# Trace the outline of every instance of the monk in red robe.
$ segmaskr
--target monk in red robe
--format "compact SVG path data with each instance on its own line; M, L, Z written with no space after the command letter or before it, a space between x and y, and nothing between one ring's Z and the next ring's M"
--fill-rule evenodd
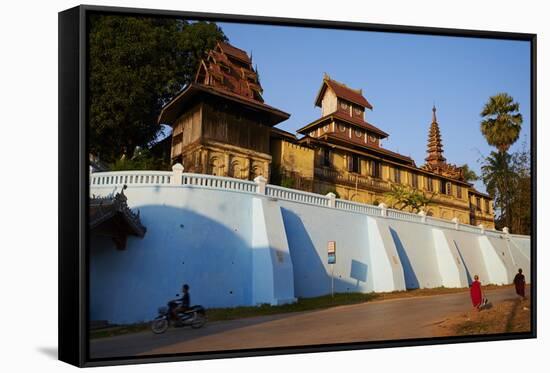
M520 268L513 281L515 286L516 292L516 294L520 296L525 299L525 277L522 273L522 269Z
M479 311L482 304L482 299L483 299L481 287L481 282L480 284L478 275L474 275L474 280L471 285L470 292L471 299L472 301L473 307Z

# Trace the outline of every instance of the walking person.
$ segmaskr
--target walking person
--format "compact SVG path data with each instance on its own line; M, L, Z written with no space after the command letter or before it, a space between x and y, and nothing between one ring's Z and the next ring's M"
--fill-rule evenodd
M473 306L477 311L480 311L482 304L483 300L483 296L481 286L478 275L474 275L474 280L471 285L470 291L470 295Z
M515 286L516 294L520 296L524 299L525 299L525 277L522 273L522 269L520 268L513 281Z

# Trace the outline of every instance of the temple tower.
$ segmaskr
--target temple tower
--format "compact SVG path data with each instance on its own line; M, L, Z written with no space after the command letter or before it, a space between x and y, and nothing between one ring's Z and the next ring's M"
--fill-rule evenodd
M428 164L434 167L441 166L446 163L446 159L443 155L443 146L439 126L437 122L436 113L436 109L435 104L432 109L432 120L429 131L427 152L428 156L424 159Z

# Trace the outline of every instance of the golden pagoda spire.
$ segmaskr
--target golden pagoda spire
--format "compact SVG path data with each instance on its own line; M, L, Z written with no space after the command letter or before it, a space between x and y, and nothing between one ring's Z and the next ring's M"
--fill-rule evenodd
M435 104L432 109L432 122L430 126L427 151L428 155L425 159L428 164L434 166L445 164L446 160L443 156L443 146L440 132L436 116L436 109Z

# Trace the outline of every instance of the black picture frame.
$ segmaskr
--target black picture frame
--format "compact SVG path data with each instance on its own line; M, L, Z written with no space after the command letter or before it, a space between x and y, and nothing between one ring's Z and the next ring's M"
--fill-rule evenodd
M537 232L536 147L537 109L536 52L537 38L535 34L377 24L224 14L82 5L59 13L59 71L59 243L59 360L80 367L225 358L379 348L536 338L537 324L537 293L536 254ZM95 13L122 15L139 15L260 24L372 31L395 33L517 40L528 41L531 46L531 129L532 209L531 263L532 285L531 332L527 333L413 339L377 342L349 343L334 345L290 347L202 353L161 355L137 357L90 359L88 352L88 268L89 254L87 249L88 237L87 221L88 211L89 179L87 149L87 110L88 106L87 51L88 16Z

